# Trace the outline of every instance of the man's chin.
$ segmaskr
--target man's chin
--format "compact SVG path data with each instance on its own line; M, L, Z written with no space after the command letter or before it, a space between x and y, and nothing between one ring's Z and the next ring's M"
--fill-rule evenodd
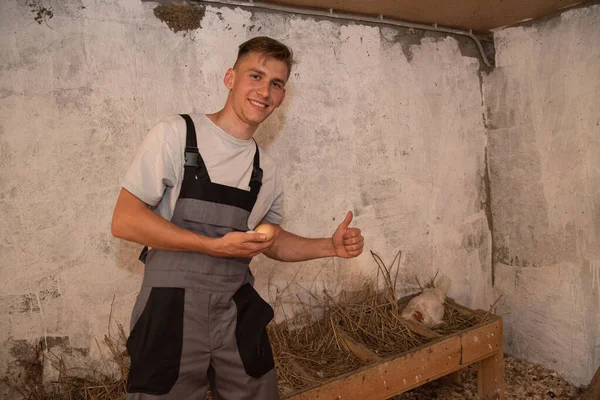
M257 116L252 116L254 117L247 119L254 125L258 125L268 119L268 117L273 113L269 112L268 114L265 114Z

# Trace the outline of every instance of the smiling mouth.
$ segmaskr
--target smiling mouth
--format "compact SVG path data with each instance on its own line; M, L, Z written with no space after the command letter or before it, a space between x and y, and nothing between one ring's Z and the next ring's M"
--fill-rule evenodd
M254 100L250 100L249 98L250 105L251 104L255 107L262 109L266 109L268 106L268 105Z

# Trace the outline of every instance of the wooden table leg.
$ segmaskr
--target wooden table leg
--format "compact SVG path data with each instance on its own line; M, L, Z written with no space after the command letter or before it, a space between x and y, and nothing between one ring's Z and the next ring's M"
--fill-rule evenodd
M504 363L502 347L497 353L490 357L483 360L478 363L478 394L480 399L485 400L504 400Z
M458 385L462 385L462 376L461 374L462 370L459 370L447 375L447 379L452 383Z

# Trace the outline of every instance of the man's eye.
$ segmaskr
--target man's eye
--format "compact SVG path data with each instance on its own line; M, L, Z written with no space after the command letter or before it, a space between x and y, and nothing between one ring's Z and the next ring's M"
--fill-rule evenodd
M253 74L252 73L251 78L256 80L259 79L259 75L255 74Z
M277 82L273 82L273 86L275 86L277 88L281 88L282 86L281 84Z

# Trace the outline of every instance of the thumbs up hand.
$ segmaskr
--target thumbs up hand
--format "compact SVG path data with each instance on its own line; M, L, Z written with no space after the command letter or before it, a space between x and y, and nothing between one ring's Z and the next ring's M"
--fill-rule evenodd
M364 244L364 239L361 234L361 230L357 228L348 228L353 218L353 214L349 210L344 220L338 227L332 237L332 241L336 256L343 258L352 258L356 257L362 253Z

